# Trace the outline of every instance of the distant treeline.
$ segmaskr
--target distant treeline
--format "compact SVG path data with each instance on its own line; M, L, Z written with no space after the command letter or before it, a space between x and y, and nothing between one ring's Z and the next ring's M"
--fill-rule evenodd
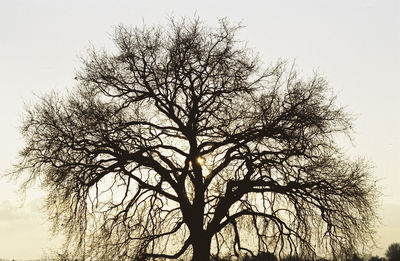
M400 261L400 243L392 243L388 248L385 253L386 257L374 256L362 257L357 254L354 254L349 258L343 261ZM279 259L272 253L261 253L256 256L246 256L238 260L243 261L313 261L315 260L309 260L300 258L293 256L287 256L283 258ZM228 258L224 258L212 257L211 261L230 261L234 259ZM315 261L332 261L330 259L320 258Z
M281 259L277 258L274 254L270 253L262 253L260 254L252 257L250 256L246 256L237 260L242 261L331 261L330 259L322 258L312 259L314 260L305 259L293 256L287 256ZM350 258L349 258L344 261L400 261L399 259L387 259L384 257L374 256L366 258L360 257L359 255L355 254ZM233 259L228 257L220 258L214 257L210 259L213 261L231 261L236 260L238 259Z
M224 258L212 256L210 261L272 261L332 261L324 258L310 260L299 258L295 256L288 256L281 258L276 257L273 253L259 253L257 256L250 256L248 255L238 259L237 258L223 257ZM357 254L353 254L350 258L342 261L400 261L400 243L392 243L388 248L385 253L386 257L374 256L362 257ZM65 255L58 254L57 258L45 258L41 259L23 260L25 261L89 261L90 259L85 260L81 260L65 256ZM22 261L22 260L8 259L4 259L0 258L0 261ZM178 261L187 261L185 260L179 259ZM145 261L151 261L149 260L142 260Z

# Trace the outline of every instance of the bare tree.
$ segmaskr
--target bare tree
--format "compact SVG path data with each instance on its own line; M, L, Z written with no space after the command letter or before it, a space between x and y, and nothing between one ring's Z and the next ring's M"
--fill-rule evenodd
M47 206L56 230L63 229L69 242L88 260L138 260L191 257L197 261L209 260L210 253L217 256L232 252L235 256L264 252L313 258L324 251L335 258L352 251L370 236L375 218L376 187L365 161L349 159L334 141L339 136L351 132L351 118L338 106L324 79L318 75L306 80L299 77L294 69L281 62L272 66L265 66L234 36L241 26L231 26L223 19L217 28L209 28L197 19L174 21L168 27L116 28L114 39L117 49L114 53L91 50L77 76L78 83L75 89L63 97L54 93L46 96L35 106L27 110L22 129L26 142L14 175L23 174L27 184L38 179L48 193Z

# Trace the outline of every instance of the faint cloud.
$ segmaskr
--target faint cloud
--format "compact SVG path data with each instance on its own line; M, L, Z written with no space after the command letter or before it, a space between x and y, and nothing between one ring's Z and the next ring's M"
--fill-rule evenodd
M0 202L0 222L4 221L17 220L25 218L24 211L22 211L22 209L15 205L11 202L7 200Z
M17 202L13 202L9 200L4 200L0 202L0 222L8 221L6 222L24 220L29 219L36 218L43 215L43 200L39 199L34 199L24 204Z

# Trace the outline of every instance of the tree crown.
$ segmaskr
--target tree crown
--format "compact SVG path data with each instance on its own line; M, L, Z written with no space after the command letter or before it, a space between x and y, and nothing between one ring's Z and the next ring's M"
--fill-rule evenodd
M195 260L208 260L210 249L217 255L229 250L236 255L261 251L280 253L295 253L309 258L328 248L335 258L354 249L369 235L374 221L376 192L367 164L361 160L352 161L342 153L335 142L336 135L350 132L352 119L336 104L324 78L318 75L306 80L300 78L294 69L281 62L267 68L235 39L235 34L239 28L221 20L218 28L212 29L195 19L181 22L172 21L170 28L137 28L117 27L114 38L118 51L114 54L92 50L77 76L78 86L65 98L52 93L27 112L22 129L26 142L17 171L29 170L28 181L40 178L48 193L47 205L57 230L62 228L83 253L106 260L133 258L177 258L192 252Z

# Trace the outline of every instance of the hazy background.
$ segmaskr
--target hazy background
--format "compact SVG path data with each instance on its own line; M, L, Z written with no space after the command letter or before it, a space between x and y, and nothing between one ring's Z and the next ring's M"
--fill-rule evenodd
M400 114L400 5L398 0L309 1L200 1L148 1L120 0L108 1L0 0L0 174L11 167L23 142L18 132L18 128L25 105L36 101L35 94L39 96L51 90L64 91L74 85L74 72L80 68L80 57L85 55L86 49L92 45L98 48L111 49L111 36L115 25L167 24L169 16L198 16L210 25L216 24L218 18L226 17L233 23L241 23L246 26L239 34L240 39L248 42L248 46L259 52L265 64L274 63L280 58L296 61L296 65L305 77L312 75L315 70L325 75L334 91L339 95L339 102L357 117L354 126L356 131L353 142L346 145L349 153L362 156L371 161L383 193L380 214L383 218L377 238L378 249L366 250L381 256L389 244L400 240ZM17 185L0 178L0 258L28 259L41 257L46 249L59 246L60 238L50 238L45 213L40 209L43 193L38 188L30 190L24 203L16 191Z

